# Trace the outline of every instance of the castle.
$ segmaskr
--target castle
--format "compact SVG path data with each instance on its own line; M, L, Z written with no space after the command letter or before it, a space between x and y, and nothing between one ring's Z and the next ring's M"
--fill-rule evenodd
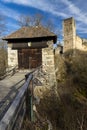
M54 58L55 51L53 51L53 45L56 44L57 40L57 35L49 31L48 30L48 29L41 26L37 26L33 27L24 27L3 38L3 40L6 40L8 44L8 65L9 67L13 67L17 66L20 70L36 68L41 65L43 70L45 70L49 75L49 82L52 83L51 87L55 82L56 84L56 80L55 75L56 77L55 70L55 56ZM80 38L80 37L76 35L76 26L74 18L68 18L63 21L64 40L64 47L58 45L56 52L57 52L56 54L62 53L63 48L64 50L64 52L70 49L79 49L83 51L87 51L87 40L84 40Z
M87 40L85 39L83 39L76 35L76 25L75 21L73 17L66 19L63 21L63 27L64 41L64 45L63 50L64 52L70 49L78 49L83 51L87 51Z
M42 27L24 27L20 29L7 36L3 38L4 40L8 41L8 66L18 66L18 68L22 69L35 68L43 64L50 64L50 60L51 58L52 63L51 63L52 65L54 61L53 44L55 44L57 41L57 36L53 33L48 31L46 28ZM87 51L87 41L86 39L82 39L78 36L76 34L76 26L75 21L73 17L66 19L63 21L63 25L64 41L64 45L63 47L59 45L58 46L56 50L57 54L64 52L70 49L78 49L83 51ZM47 51L47 58L43 58L46 57L45 50L46 52L47 48L51 50L52 55L51 56L50 55L50 50L48 55ZM48 45L48 44L50 41L53 42ZM45 63L48 62L49 62L49 63ZM52 47L49 47L50 46Z

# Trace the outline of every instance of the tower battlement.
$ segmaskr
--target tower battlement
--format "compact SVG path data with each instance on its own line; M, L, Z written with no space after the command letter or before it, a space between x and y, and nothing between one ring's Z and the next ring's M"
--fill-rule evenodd
M74 49L75 47L75 42L76 32L76 28L75 21L73 17L66 19L63 21L63 26L64 40L64 51L67 51L69 49Z
M73 17L70 18L64 19L63 23L63 27L64 41L64 47L63 51L65 52L70 49L77 49L85 51L87 51L87 45L82 44L84 43L83 39L82 39L78 36L76 34L76 25L75 21Z

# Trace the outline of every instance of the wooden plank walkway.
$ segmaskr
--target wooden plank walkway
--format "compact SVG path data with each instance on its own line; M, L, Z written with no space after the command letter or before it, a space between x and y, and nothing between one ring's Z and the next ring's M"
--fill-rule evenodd
M0 120L2 118L4 114L8 109L16 96L20 89L23 85L25 82L25 75L29 72L18 72L16 73L12 76L6 78L0 81Z
M16 84L20 81L25 78L25 76L26 72L20 72L16 73L12 76L6 78L0 81L0 101L2 101L2 100L9 92L10 90L11 92L12 88L14 88Z

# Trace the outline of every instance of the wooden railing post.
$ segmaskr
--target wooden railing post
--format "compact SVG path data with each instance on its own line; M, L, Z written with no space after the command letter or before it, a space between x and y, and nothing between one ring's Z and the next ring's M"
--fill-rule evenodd
M33 121L33 88L32 90L33 86L33 74L31 73L27 76L29 77L27 78L25 83L20 89L20 90L14 99L12 103L7 111L4 115L2 119L0 121L0 130L20 130L22 126L25 115L26 114L28 115L26 116L30 119L29 120Z
M33 76L30 84L31 93L30 96L30 116L31 118L30 117L31 121L34 121L33 118L34 117L33 112Z
M33 121L33 79L32 81L33 78L33 76L31 80L29 86L27 90L26 97L26 114L29 120L32 121ZM28 78L28 74L26 77Z

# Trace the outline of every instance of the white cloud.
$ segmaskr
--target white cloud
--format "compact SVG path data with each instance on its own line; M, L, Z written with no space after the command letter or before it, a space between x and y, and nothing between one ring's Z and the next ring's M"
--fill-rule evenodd
M83 13L80 9L79 7L75 6L76 5L72 2L68 0L60 0L62 1L54 0L52 3L52 0L48 1L50 0L46 1L48 0L37 0L39 1L33 0L2 0L5 2L9 2L13 3L20 4L27 6L33 7L39 9L43 11L49 12L54 15L63 17L64 18L71 16L71 15L75 17L76 20L77 18L77 20L82 22L86 24L87 24L87 20L86 16L87 18L87 13ZM61 3L66 5L65 6L64 8L58 8L61 6ZM84 22L83 20L84 18Z
M64 4L68 7L69 8L67 8L70 15L74 16L76 20L80 21L85 24L87 24L87 13L86 12L82 12L81 8L83 7L79 7L75 6L76 5L72 2L68 0L61 0L63 3ZM81 6L81 5L80 4L80 6Z
M18 21L20 16L20 13L17 12L12 9L9 8L1 4L0 5L0 12L5 16L13 19ZM7 35L7 34L12 32L13 31L18 29L19 27L17 24L11 21L12 22L6 22L7 32L6 30L5 35Z
M57 0L36 0L38 1L34 0L1 0L4 2L9 2L23 5L35 8L43 11L48 12L56 16L62 17L63 19L66 18L71 17L73 16L77 22L77 25L79 21L81 24L81 26L77 26L79 25L75 26L77 27L77 31L79 31L85 33L87 32L85 27L83 26L87 26L87 15L86 11L87 12L81 4L81 2L78 7L75 0L72 1L68 0L59 0L61 1ZM16 12L7 8L8 9L6 9L3 11L1 11L5 13L4 14L10 17L13 17L14 16L15 19L18 19L19 15L18 12ZM4 9L3 8L1 9L0 10L0 11ZM79 1L82 2L84 1ZM84 9L84 13L83 11ZM13 13L14 15L12 15Z
M14 19L17 20L19 19L20 13L17 12L9 8L8 8L5 6L1 4L0 5L0 12L4 15L6 16Z
M76 4L74 0L73 1L65 0L61 0L62 3L66 5L64 6L68 6L67 7L65 11L66 13L67 11L69 16L73 16L74 17L76 21L76 25L77 33L82 34L86 34L87 32L86 25L87 27L87 10L84 10L84 6L82 6L82 4L83 0L82 2L80 1L82 3L79 3L79 6L76 6Z
M83 26L83 23L79 22L76 24L77 32L80 33L85 33L86 35L87 31L87 29L84 24Z
M7 24L7 25L10 31L12 28L13 30L17 30L17 28L21 27L15 23L10 22L8 23Z
M55 1L54 4L50 4L52 3L50 1L42 0L37 0L39 1L33 0L3 0L3 2L9 2L13 3L20 4L27 6L33 7L37 9L41 9L40 10L48 12L54 15L64 17L64 18L67 17L67 14L61 11L58 11L56 7L55 9L56 5L55 7Z

